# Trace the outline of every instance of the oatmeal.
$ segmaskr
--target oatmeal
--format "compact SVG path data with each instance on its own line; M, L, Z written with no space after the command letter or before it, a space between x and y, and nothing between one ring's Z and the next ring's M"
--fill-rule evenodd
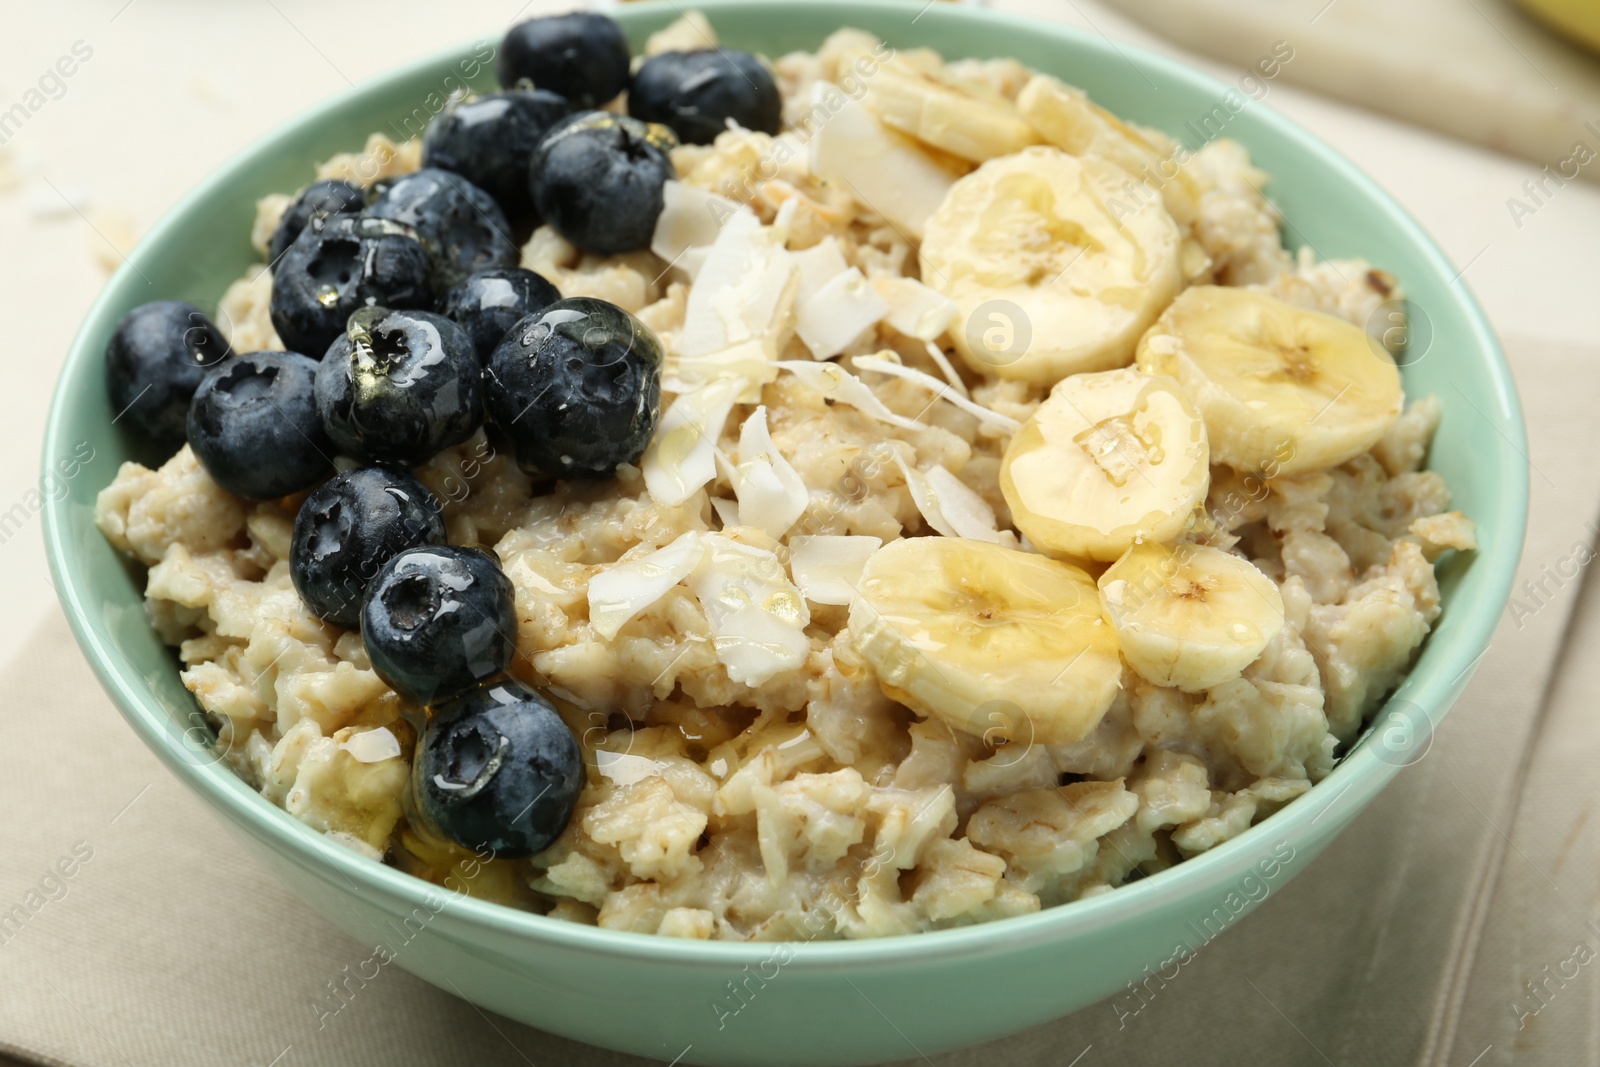
M381 679L361 633L311 609L293 570L305 491L254 501L222 489L188 443L156 470L127 462L98 499L98 525L116 548L148 567L147 608L234 770L290 815L362 853L438 883L453 875L477 896L574 922L696 939L859 938L909 933L1020 915L1108 890L1226 842L1310 789L1402 678L1441 610L1434 562L1475 546L1473 529L1424 460L1442 408L1431 396L1404 401L1391 357L1362 328L1401 282L1360 259L1322 262L1284 250L1262 176L1238 143L1212 141L1156 191L1129 176L1175 155L1169 137L1121 122L1074 88L1008 60L950 62L843 29L817 50L772 62L782 121L774 134L732 123L711 142L664 148L671 170L646 247L588 252L547 222L520 243L520 263L572 297L614 304L660 341L660 416L643 450L604 478L551 478L493 426L434 449L411 473L439 503L447 545L490 547L512 590L511 677L552 703L581 750L583 777L564 830L533 856L476 856L419 813L413 773L433 713ZM226 290L221 316L234 352L285 349L273 317L275 273L258 264ZM360 151L322 163L316 176L365 186L418 172L422 152L375 134ZM649 55L702 47L711 26L696 12L652 40ZM261 200L253 239L263 258L295 196ZM308 311L292 328L319 337Z

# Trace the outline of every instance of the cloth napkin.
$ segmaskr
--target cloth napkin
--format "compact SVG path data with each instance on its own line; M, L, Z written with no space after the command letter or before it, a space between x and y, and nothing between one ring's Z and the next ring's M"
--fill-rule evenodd
M1559 187L1576 176L1600 182L1600 169L1587 165L1600 143L1600 64L1594 55L1559 37L1510 0L1246 0L1106 0L1109 6L1184 47L1249 69L1278 45L1293 58L1281 65L1281 76L1290 83L1532 162L1531 174L1548 165L1547 186ZM1530 215L1543 198L1532 195L1521 202Z
M946 1067L1181 1062L1190 1065L1403 1064L1474 1065L1595 1063L1594 1005L1600 985L1600 928L1595 915L1600 839L1589 826L1586 796L1600 735L1587 721L1584 697L1600 673L1600 591L1588 595L1537 743L1544 698L1583 579L1543 580L1539 608L1506 616L1469 690L1438 731L1433 744L1311 867L1211 944L1150 999L1117 998L1003 1041L922 1060L908 1044L906 1062ZM0 1049L28 1062L93 1067L337 1064L620 1067L647 1061L570 1042L486 1013L391 967L334 1017L318 1011L329 984L371 951L330 926L274 881L138 741L97 686L61 618L53 618L0 676L0 842L0 914L29 900L30 917L19 929L0 928ZM1518 341L1509 345L1530 420L1533 504L1524 577L1572 572L1571 559L1588 558L1600 502L1600 426L1589 401L1600 389L1600 352ZM1525 979L1537 979L1551 992L1523 994L1527 1020L1508 1006ZM1577 942L1593 947L1593 965L1569 962ZM913 1041L916 1020L898 1020Z
M1452 1063L1463 1064L1488 1049L1478 1067L1532 1062L1594 1067L1600 1060L1600 932L1595 903L1600 865L1600 830L1591 816L1599 782L1600 726L1595 720L1593 695L1600 687L1600 591L1591 581L1569 629L1565 656L1556 674L1533 746L1523 762L1524 784L1515 809L1496 822L1507 834L1499 840L1504 860L1492 893L1483 895L1485 921L1479 935L1476 962L1466 978Z

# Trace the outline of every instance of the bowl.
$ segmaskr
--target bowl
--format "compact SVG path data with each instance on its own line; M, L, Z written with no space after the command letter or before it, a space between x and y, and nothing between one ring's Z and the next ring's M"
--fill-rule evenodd
M44 470L51 474L85 442L101 457L45 504L45 535L56 587L77 639L103 685L138 734L308 906L361 942L387 945L401 919L418 931L396 958L400 966L489 1010L568 1037L661 1060L700 1064L860 1064L917 1056L1003 1036L1093 1003L1210 938L1307 865L1404 766L1425 752L1433 727L1466 685L1506 601L1522 543L1527 501L1526 439L1511 376L1487 322L1449 261L1404 211L1356 167L1295 125L1232 87L1157 55L1070 30L972 7L891 0L843 0L787 5L737 0L702 0L724 41L772 55L815 46L840 25L862 26L898 47L930 46L951 57L1009 56L1080 85L1117 114L1193 139L1208 118L1251 150L1284 214L1287 243L1312 246L1322 257L1364 256L1402 278L1432 339L1414 333L1403 376L1409 395L1438 394L1444 410L1430 465L1448 479L1459 507L1478 521L1481 547L1440 567L1444 612L1413 670L1361 741L1323 782L1247 833L1169 870L1091 899L989 924L882 940L841 943L707 943L589 928L454 895L340 847L273 806L233 774L206 746L204 721L143 613L141 573L118 557L93 525L94 498L121 459L152 459L113 420L102 379L102 349L121 314L158 296L210 303L256 257L248 239L256 198L309 181L312 162L361 145L370 130L394 130L458 70L470 47L445 52L343 94L268 136L205 181L153 228L94 304L65 362L45 433ZM680 13L672 0L623 6L614 11L636 48Z

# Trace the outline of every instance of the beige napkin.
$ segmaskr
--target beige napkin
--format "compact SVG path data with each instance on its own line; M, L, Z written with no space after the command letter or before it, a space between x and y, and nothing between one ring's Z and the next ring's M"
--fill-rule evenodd
M1205 950L1135 1016L1133 1000L1101 1004L1005 1041L929 1059L937 1067L1182 1062L1189 1065L1397 1064L1464 1065L1492 1042L1481 1064L1575 1064L1574 1049L1592 1050L1599 958L1533 1019L1538 1041L1517 1043L1506 987L1548 964L1559 966L1579 938L1595 946L1596 837L1569 842L1600 735L1584 721L1583 697L1600 634L1600 601L1593 595L1556 702L1528 790L1522 791L1522 763L1581 578L1547 583L1543 607L1520 622L1505 618L1476 678L1423 759L1408 769L1313 866ZM53 618L0 678L0 842L0 917L16 903L30 908L25 924L0 930L0 1047L29 1061L88 1067L338 1064L619 1065L645 1061L589 1048L481 1012L397 969L389 969L320 1029L316 1005L329 984L370 952L321 920L267 875L137 741L99 690L60 618ZM1534 490L1525 574L1532 579L1588 541L1600 503L1600 429L1589 400L1600 390L1600 353L1517 342L1510 347L1530 417ZM895 1021L915 1041L915 1019ZM1488 966L1470 970L1479 944Z
M1594 56L1558 36L1507 0L1200 0L1107 0L1108 5L1183 47L1248 69L1279 47L1292 58L1280 67L1287 82L1534 162L1529 174L1546 184L1545 196L1576 176L1600 182L1600 168L1587 165L1600 146L1600 64ZM1543 196L1518 193L1529 215L1543 203ZM1546 165L1552 176L1541 178L1535 170Z
M1599 781L1600 733L1593 697L1600 683L1600 583L1590 581L1570 630L1566 654L1554 682L1527 768L1519 811L1498 823L1507 833L1504 862L1488 909L1451 1062L1464 1064L1487 1050L1478 1067L1539 1062L1578 1067L1600 1066L1600 919L1596 907L1597 873L1600 869L1600 822L1591 817Z

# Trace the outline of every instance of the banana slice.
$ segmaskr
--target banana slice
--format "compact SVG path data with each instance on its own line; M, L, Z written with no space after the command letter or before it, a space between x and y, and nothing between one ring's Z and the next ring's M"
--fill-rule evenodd
M1123 369L1065 378L1015 435L1001 462L1000 485L1017 527L1037 547L1049 553L1106 561L1118 559L1136 541L1167 541L1178 537L1208 492L1210 475L1207 433L1201 417L1175 381Z
M1199 692L1238 676L1282 630L1286 619L1279 588L1249 561L1216 548L1190 544L1171 546L1146 543L1134 546L1098 580L1102 607L1117 636L1124 658L1141 677L1155 685Z
M874 554L866 565L848 614L853 645L875 670L884 693L919 713L991 742L1060 744L1078 741L1094 730L1119 690L1121 667L1114 634L1102 617L1092 579L1082 570L1041 556L980 541L932 536L895 540Z
M1371 449L1402 411L1403 395L1399 375L1392 359L1358 327L1333 316L1295 306L1262 293L1233 287L1198 286L1185 290L1140 341L1136 359L1141 370L1177 379L1203 415L1215 460L1239 470L1259 472L1267 477L1335 466Z
M1129 204L1123 187L1131 177L1119 166L1096 157L1077 158L1052 147L1036 146L988 163L956 182L926 225L920 253L921 279L957 303L959 311L948 331L960 354L976 372L1049 385L1072 373L1116 368L1130 363L1138 338L1177 293L1181 283L1178 227L1157 197Z
M981 162L1013 153L1040 142L1040 137L1009 100L941 73L922 70L900 59L875 60L867 53L860 53L860 62L876 65L876 71L860 80L865 92L861 101L887 124L931 146L972 162Z
M1124 189L1124 199L1150 195L1151 190L1158 192L1169 212L1179 224L1190 225L1198 216L1202 190L1192 176L1181 166L1175 146L1158 144L1146 135L1090 101L1083 91L1047 75L1035 75L1023 89L1015 102L1022 115L1046 141L1076 156L1098 156L1128 170L1134 184Z

